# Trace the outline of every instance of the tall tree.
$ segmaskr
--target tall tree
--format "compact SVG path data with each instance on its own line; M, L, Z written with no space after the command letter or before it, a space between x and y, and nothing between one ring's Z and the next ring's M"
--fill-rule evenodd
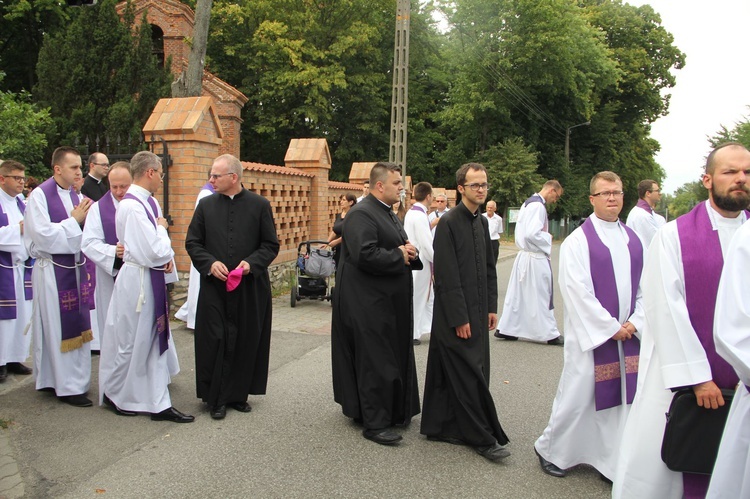
M111 140L139 134L158 99L169 95L169 82L171 78L168 67L160 68L153 54L151 28L145 17L136 25L132 6L128 4L122 20L115 10L116 0L105 0L95 6L76 10L71 22L64 31L46 38L40 54L37 70L39 81L34 90L34 97L41 104L49 107L56 126L56 135L51 141L52 147L63 143L70 144L98 138L103 141L107 137Z
M17 93L0 90L0 159L14 159L23 163L29 169L28 174L44 176L49 170L41 163L47 144L46 134L52 123L48 111L40 108L31 101L31 95L24 91ZM4 73L0 72L0 84L4 77Z
M202 82L207 46L207 41L211 14L212 0L198 0L195 9L195 20L191 42L191 48L188 60L188 66L172 84L172 97L178 97L201 96L202 92Z
M23 90L31 91L37 80L35 69L44 38L59 31L69 20L68 10L63 2L56 0L1 0L0 5L0 66L7 76L2 82L0 88L16 92Z

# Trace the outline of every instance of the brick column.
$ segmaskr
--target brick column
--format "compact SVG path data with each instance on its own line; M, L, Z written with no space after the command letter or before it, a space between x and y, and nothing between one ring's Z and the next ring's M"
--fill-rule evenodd
M325 139L291 139L285 158L285 166L302 170L306 173L313 175L310 197L310 240L327 240L330 222L328 211L329 183L329 173L331 166L331 156Z
M171 166L165 169L167 173L165 180L169 186L169 199L167 215L171 216L173 223L169 230L175 255L175 261L179 272L189 272L190 262L184 246L187 228L192 218L195 201L201 187L205 184L213 161L219 154L219 149L222 142L222 132L215 107L210 97L191 97L175 99L161 99L157 104L143 130L147 142L153 143L152 150L157 154L162 154L165 142L172 160ZM160 203L165 206L164 194L163 190L156 194Z

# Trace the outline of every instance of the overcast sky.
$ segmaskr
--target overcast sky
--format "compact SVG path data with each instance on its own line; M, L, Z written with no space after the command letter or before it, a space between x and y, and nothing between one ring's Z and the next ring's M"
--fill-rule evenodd
M661 145L661 151L655 159L668 173L662 187L668 194L684 184L698 179L707 155L710 150L706 137L715 134L723 124L730 128L750 114L750 64L748 60L748 29L750 25L750 0L627 0L632 5L650 4L661 16L663 26L674 36L675 44L687 57L684 69L675 72L677 83L670 91L672 95L668 115L655 122L652 127L652 135Z

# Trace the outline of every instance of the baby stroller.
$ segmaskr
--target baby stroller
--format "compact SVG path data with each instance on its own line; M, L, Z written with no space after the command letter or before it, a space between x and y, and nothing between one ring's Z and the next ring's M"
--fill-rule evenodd
M335 271L335 264L333 258L333 252L327 241L313 240L301 242L298 246L298 257L291 292L291 308L295 307L297 301L304 299L319 300L331 300L333 289L330 285L330 277ZM316 244L321 245L316 248L311 247Z

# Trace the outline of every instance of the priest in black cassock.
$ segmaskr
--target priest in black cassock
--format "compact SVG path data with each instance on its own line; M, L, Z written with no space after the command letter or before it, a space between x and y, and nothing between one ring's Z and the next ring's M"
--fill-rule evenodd
M81 193L94 201L98 201L109 191L108 174L110 168L110 164L107 156L99 152L95 152L90 155L88 159L88 173L83 181L81 189Z
M224 419L227 406L241 412L250 412L251 408L247 401L248 394L265 394L268 374L272 311L271 290L268 268L277 255L279 248L271 206L268 200L242 187L242 165L237 158L227 154L218 157L211 167L210 182L215 190L214 194L201 200L196 208L186 236L186 248L193 264L201 276L195 328L195 347L197 396L207 403L212 419ZM228 291L227 281L235 282L240 279L236 289Z
M437 227L434 242L435 303L426 374L421 432L430 439L471 446L482 456L492 461L497 461L511 455L504 446L509 441L498 420L497 412L489 388L490 365L489 332L497 326L497 284L496 271L486 218L479 215L479 206L484 203L489 187L485 167L477 163L468 163L459 168L456 175L457 189L462 196L461 203L444 215Z
M412 270L420 270L422 265L415 247L409 243L404 228L390 208L399 200L403 188L400 167L391 163L376 163L370 172L370 194L351 208L344 220L340 266L337 270L332 322L332 367L334 398L342 407L343 414L364 425L363 436L379 444L392 446L403 438L390 427L408 424L413 416L419 413L419 398L412 338Z

